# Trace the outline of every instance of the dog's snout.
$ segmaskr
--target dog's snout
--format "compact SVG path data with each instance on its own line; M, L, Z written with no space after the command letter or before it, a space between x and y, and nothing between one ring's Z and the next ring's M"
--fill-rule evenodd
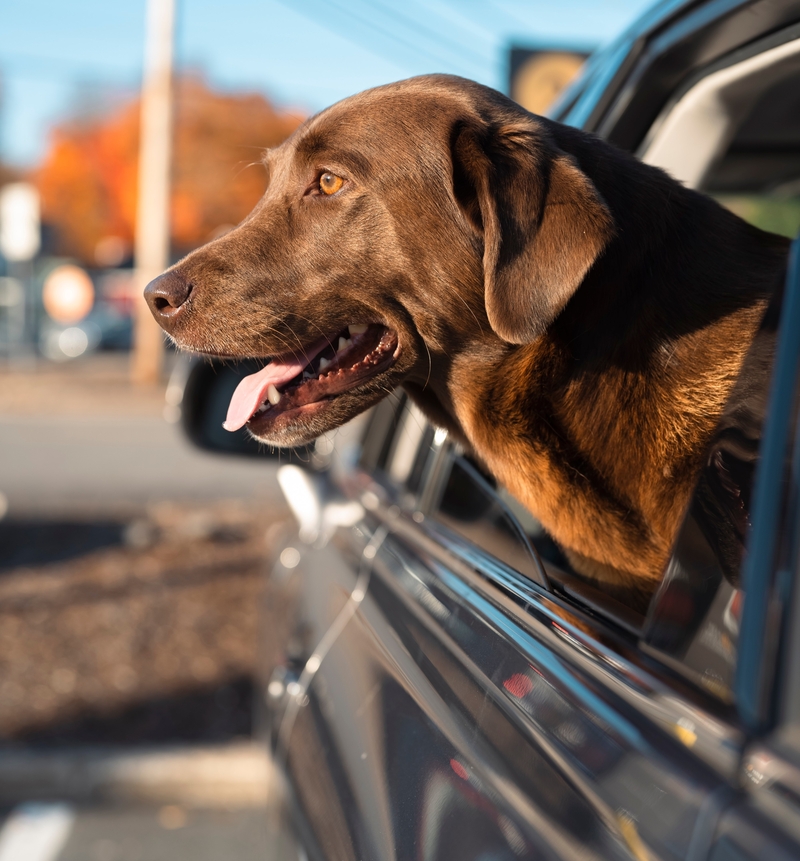
M144 292L145 298L153 314L159 323L165 326L174 321L183 309L193 289L192 283L178 272L168 272L158 277L149 283Z

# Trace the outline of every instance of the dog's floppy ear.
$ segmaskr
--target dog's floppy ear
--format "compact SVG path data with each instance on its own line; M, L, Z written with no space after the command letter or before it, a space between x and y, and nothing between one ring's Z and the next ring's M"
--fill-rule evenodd
M485 300L489 323L499 336L510 343L528 343L540 336L564 307L612 236L614 221L594 185L567 154L545 141L534 126L510 125L486 131L465 125L456 130L453 140L454 191L457 199L472 224L484 234L484 256Z

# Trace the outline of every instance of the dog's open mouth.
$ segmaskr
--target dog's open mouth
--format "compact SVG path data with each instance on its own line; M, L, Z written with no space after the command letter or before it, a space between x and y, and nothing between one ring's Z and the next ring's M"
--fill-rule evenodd
M381 324L352 324L332 337L322 338L298 354L275 358L261 370L242 379L232 397L223 427L229 431L235 431L246 425L256 436L278 416L299 408L325 401L352 389L390 367L395 362L398 342L397 334Z

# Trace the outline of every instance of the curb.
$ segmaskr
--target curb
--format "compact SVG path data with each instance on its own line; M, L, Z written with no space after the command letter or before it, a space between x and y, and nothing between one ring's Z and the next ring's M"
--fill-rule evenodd
M78 802L134 802L164 804L173 803L195 807L239 809L266 806L274 772L271 760L264 746L249 742L223 745L197 747L109 748L78 748L56 751L0 751L0 803L17 803L25 801L62 800Z

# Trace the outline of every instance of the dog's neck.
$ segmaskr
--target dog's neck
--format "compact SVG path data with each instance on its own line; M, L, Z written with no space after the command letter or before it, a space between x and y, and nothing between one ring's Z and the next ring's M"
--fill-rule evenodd
M448 427L580 562L582 569L598 568L598 578L658 582L713 432L771 294L780 283L787 243L755 229L718 208L715 202L682 188L658 173L666 198L661 209L650 201L619 219L617 237L556 321L539 341L519 347L479 338L434 379L429 391L409 390L435 423ZM649 228L627 231L626 218L653 220ZM649 238L634 249L626 247L627 235ZM665 256L664 247L676 249L673 257ZM663 261L656 272L651 261Z

